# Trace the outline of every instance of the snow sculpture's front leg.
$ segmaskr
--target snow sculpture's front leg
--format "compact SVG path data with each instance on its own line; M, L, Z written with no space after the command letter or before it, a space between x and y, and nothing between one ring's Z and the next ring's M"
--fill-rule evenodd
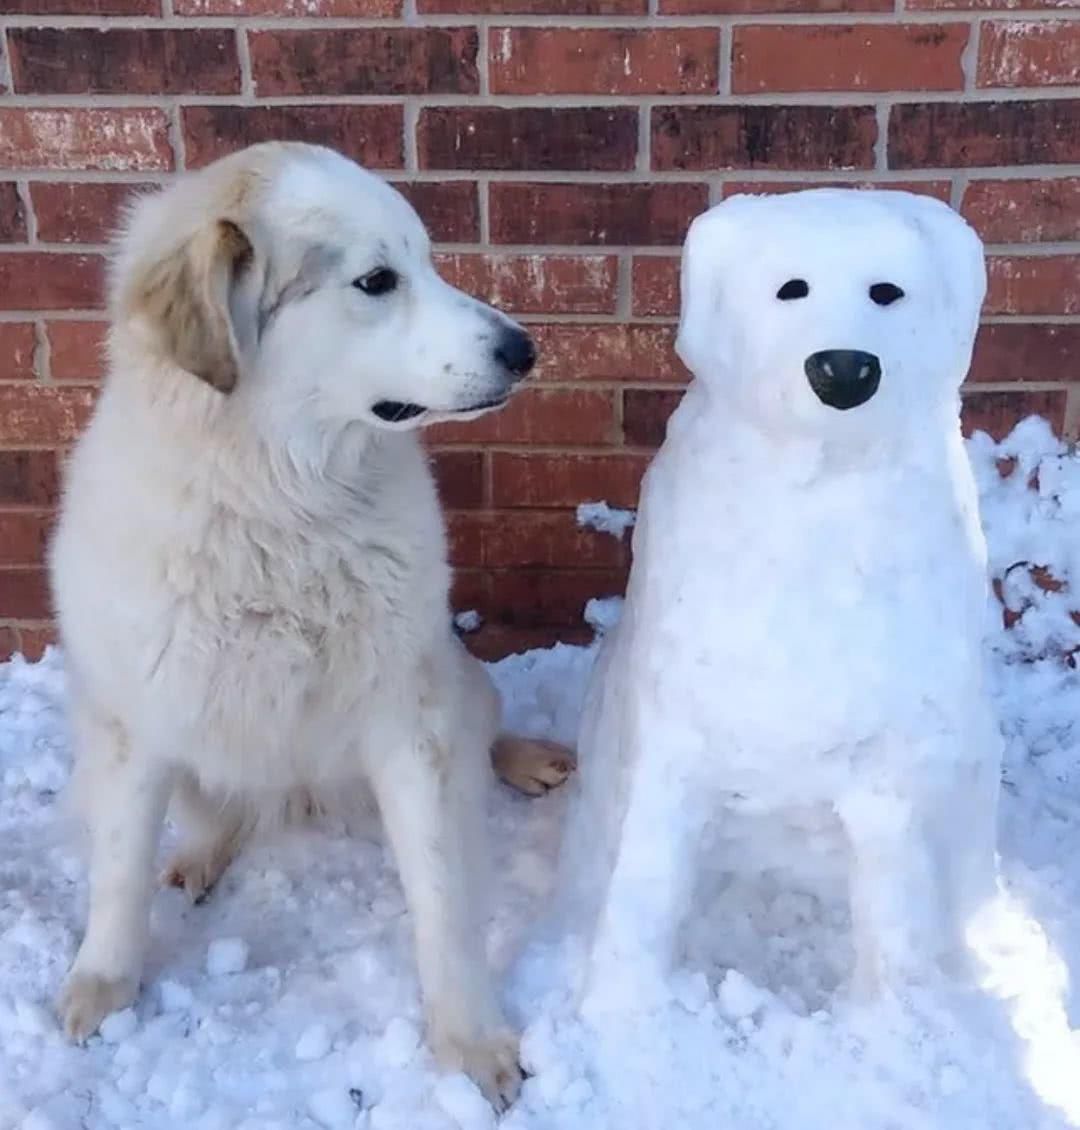
M653 733L633 726L635 749L628 751L634 760L619 844L593 944L588 982L583 1006L586 1011L601 1012L613 1008L649 1008L666 1001L668 976L675 960L679 933L691 901L696 869L696 850L704 824L701 791L690 781L690 760L671 760L672 736L663 726L656 726Z
M916 757L904 759L909 767L905 779L849 792L836 806L851 845L851 908L856 962L852 988L859 995L872 995L886 985L925 980L939 972L958 973L968 963L964 931L976 907L993 892L996 772L989 760L971 759L954 734L920 742Z

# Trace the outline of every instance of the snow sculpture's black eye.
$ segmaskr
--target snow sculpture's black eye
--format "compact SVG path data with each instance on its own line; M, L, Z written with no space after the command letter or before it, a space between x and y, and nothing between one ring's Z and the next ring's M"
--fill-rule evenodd
M904 290L892 283L885 282L873 284L869 289L869 296L874 303L880 306L888 306L904 297Z
M809 287L806 281L802 279L791 279L781 286L777 293L777 298L784 301L788 301L803 298L807 296L809 292Z

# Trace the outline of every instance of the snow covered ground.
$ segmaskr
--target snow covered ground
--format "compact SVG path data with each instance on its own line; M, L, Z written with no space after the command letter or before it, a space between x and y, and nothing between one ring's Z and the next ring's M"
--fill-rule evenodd
M830 989L846 943L842 910L787 891L743 905L730 889L699 909L691 965L673 978L671 1006L652 1016L589 1027L569 1013L562 993L546 993L545 949L529 936L547 901L565 796L528 801L501 790L492 800L492 825L500 867L491 940L513 1010L525 1020L524 1059L533 1076L503 1124L510 1130L1033 1130L1080 1125L1080 1001L1069 974L1080 975L1080 679L1069 658L1080 641L1067 582L1080 576L1080 458L1058 445L1039 421L1028 421L1000 446L980 436L969 444L980 482L993 569L1016 624L1004 632L997 607L988 618L997 700L1008 742L999 836L1006 893L973 938L986 966L985 988L855 1005ZM409 926L393 868L374 822L361 819L348 837L332 824L253 846L234 866L208 904L193 909L175 890L157 895L147 986L136 1008L114 1016L86 1049L70 1048L58 1033L49 1005L75 948L85 900L82 865L57 801L69 769L62 657L54 652L36 666L17 660L0 668L0 1130L95 1130L106 1127L201 1130L445 1130L490 1128L495 1118L464 1077L440 1077L423 1047ZM505 660L494 668L515 728L571 740L594 649L561 647ZM594 623L610 622L611 605L592 610Z

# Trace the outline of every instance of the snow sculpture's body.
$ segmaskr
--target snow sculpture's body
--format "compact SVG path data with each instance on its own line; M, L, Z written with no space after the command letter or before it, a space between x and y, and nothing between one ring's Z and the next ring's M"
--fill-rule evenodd
M634 565L622 619L604 647L588 696L580 735L581 783L565 844L565 879L582 905L593 904L589 983L594 996L607 988L624 1000L662 982L692 900L697 845L710 830L734 869L770 869L806 849L824 816L846 833L857 985L867 990L950 963L961 953L964 919L992 888L1000 739L984 696L981 642L986 604L985 553L973 480L962 443L958 391L968 366L985 284L981 245L971 229L943 204L904 193L819 190L781 197L735 197L694 221L684 251L678 351L695 378L646 477L634 542ZM743 839L743 830L760 814L779 816L790 835L767 849Z

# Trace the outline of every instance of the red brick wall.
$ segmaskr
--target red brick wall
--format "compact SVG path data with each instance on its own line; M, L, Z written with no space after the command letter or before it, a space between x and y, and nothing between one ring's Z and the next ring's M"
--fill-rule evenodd
M156 0L0 0L5 36L0 77L0 357L0 651L40 648L50 614L40 559L56 494L57 459L87 416L98 377L103 239L122 193L260 138L294 136L338 146L399 182L431 225L449 278L515 311L535 326L545 352L538 381L503 413L438 436L437 462L450 517L460 608L478 608L487 622L474 641L486 655L528 642L579 637L586 598L621 590L627 547L574 525L575 504L600 499L628 507L684 376L670 352L678 245L690 216L737 188L816 183L901 184L948 199L976 224L990 245L991 287L967 403L968 422L1000 433L1021 415L1038 410L1072 436L1080 423L1080 11L1075 0Z

